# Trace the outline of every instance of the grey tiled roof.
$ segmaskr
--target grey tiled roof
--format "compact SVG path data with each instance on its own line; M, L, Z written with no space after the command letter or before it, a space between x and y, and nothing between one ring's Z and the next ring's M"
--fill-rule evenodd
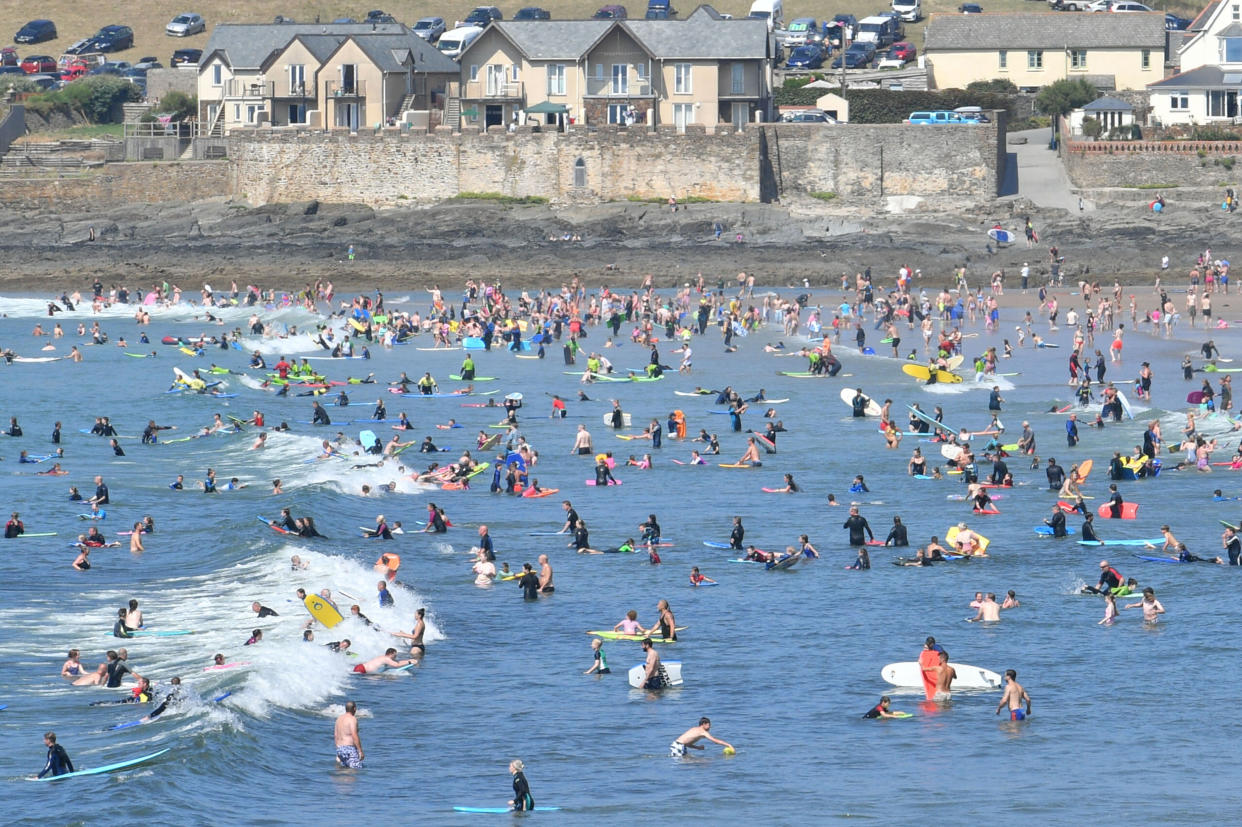
M768 32L764 21L748 19L725 20L707 6L701 6L686 20L626 20L498 21L491 26L511 40L529 60L579 59L614 27L627 31L656 58L759 59L767 56Z
M1114 97L1105 96L1096 99L1081 108L1085 111L1133 111L1133 105Z
M1018 49L1111 48L1121 47L1163 49L1165 41L1164 13L1046 13L932 14L925 32L925 52L966 50Z
M1242 88L1242 73L1226 73L1219 66L1207 65L1183 72L1147 85L1148 90L1230 87L1234 89ZM1226 80L1226 74L1231 75L1228 84Z
M233 69L259 69L273 52L283 49L296 35L328 35L342 37L354 34L385 34L398 35L408 33L408 29L402 24L341 24L319 23L269 24L240 24L222 23L213 28L204 51L204 59L219 51Z
M460 66L422 38L412 33L399 35L374 35L360 36L355 39L360 47L383 72L401 72L404 68L401 61L407 54L417 72L460 74Z

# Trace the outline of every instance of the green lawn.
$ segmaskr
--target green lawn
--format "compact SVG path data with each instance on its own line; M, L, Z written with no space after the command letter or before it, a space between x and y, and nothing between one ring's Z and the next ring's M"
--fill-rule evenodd
M409 25L425 14L443 16L449 24L464 17L475 4L458 0L443 3L377 2L330 3L319 0L294 0L248 7L224 0L148 0L139 6L119 6L63 0L42 0L38 4L0 3L0 43L8 44L19 27L32 17L48 17L58 25L59 40L18 48L19 54L60 54L67 46L109 24L127 24L135 29L135 48L117 55L117 59L133 61L142 56L154 56L166 64L175 48L205 46L207 34L184 38L167 37L162 28L178 13L193 11L203 14L209 27L220 22L270 22L277 12L299 21L329 20L348 16L362 21L369 9L381 8ZM860 18L888 8L879 0L841 0L830 5L809 0L791 0L785 7L787 22L798 16L829 17L836 13L851 13ZM588 17L606 0L542 0L541 5L559 19ZM985 11L1045 11L1049 8L1044 0L979 0ZM1175 0L1157 0L1148 4L1191 18L1202 8ZM723 0L713 4L718 10L739 17L747 15L750 0ZM955 11L961 0L925 0L924 13ZM507 20L522 6L537 4L540 0L510 0L498 4ZM632 16L642 18L646 0L628 0L624 3ZM908 26L907 38L922 46L922 23ZM679 0L677 7L683 16L691 12L696 5L688 0Z

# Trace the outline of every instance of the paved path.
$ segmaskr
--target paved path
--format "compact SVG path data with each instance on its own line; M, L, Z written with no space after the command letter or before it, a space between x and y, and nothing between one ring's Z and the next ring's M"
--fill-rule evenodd
M1027 137L1026 144L1008 144L1006 152L1016 156L1017 177L1016 190L1012 181L1007 182L1008 195L1015 195L1028 199L1040 207L1059 208L1073 212L1096 209L1090 201L1082 200L1073 191L1067 174L1055 150L1049 150L1050 128L1010 132L1009 137Z

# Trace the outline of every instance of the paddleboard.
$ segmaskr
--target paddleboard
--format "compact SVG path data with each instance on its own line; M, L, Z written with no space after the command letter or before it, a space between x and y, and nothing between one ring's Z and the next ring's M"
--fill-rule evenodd
M999 244L1010 244L1016 242L1016 235L1006 230L993 228L987 231L988 236Z
M1132 502L1122 502L1121 515L1120 519L1136 519L1139 504ZM1101 518L1108 519L1112 519L1112 508L1111 503L1106 503L1099 506L1097 510L1097 515Z
M1161 556L1151 556L1135 554L1133 556L1144 561L1179 564L1182 562L1177 558Z
M1130 404L1124 393L1118 390L1117 394L1117 398L1121 405L1126 416L1132 421L1135 417Z
M711 548L724 549L731 549L732 547L730 543L717 541L703 541L703 545Z
M344 619L340 612L326 600L316 595L307 595L304 602L310 614L327 628L332 628L338 624Z
M615 485L617 486L622 485L622 480L615 480L607 483L604 487L610 487ZM593 480L586 480L584 485L591 486L595 486L597 485L596 481L592 479Z
M479 813L486 814L490 813L501 814L511 812L515 812L512 808L504 807L480 807L454 806L453 810L457 812L468 813ZM532 812L547 812L558 811L562 808L556 807L548 807L536 806Z
M1153 539L1121 539L1097 541L1079 540L1078 544L1089 546L1159 546L1163 544L1164 538L1155 538Z
M952 684L953 690L969 689L992 690L1002 688L1003 682L1000 675L989 670L965 664L949 662L958 675ZM924 688L923 672L918 662L898 662L885 665L881 672L882 678L889 684L900 687Z
M902 371L906 374L921 381L926 382L930 379L931 373L930 368L924 365L908 364L902 365ZM941 369L936 369L936 376L937 382L951 384L960 383L964 380L961 376Z
M596 630L594 631L588 631L587 634L606 640L623 641L641 641L650 636L642 634L629 634L606 630ZM674 639L668 639L661 637L651 637L652 643L673 643L678 642ZM678 627L678 632L683 630L687 627Z
M668 676L668 686L681 686L683 682L681 671L682 662L674 661L660 661ZM628 676L630 686L636 689L642 689L646 670L645 664L639 664L629 669Z
M129 632L130 636L137 637L167 637L189 635L195 633L191 630L146 630L140 629Z
M451 380L458 381L483 382L490 381L495 381L495 377L481 376L476 376L472 379L468 380L463 380L460 374L450 374L449 377Z
M627 412L623 412L622 417L622 423L623 427L631 427L632 423L631 418L631 414ZM603 415L603 425L612 426L612 413L607 413Z
M1046 525L1034 526L1034 532L1039 535L1048 536L1053 536L1053 530L1051 526ZM1077 530L1070 526L1065 526L1066 536L1073 536Z
M1085 482L1093 467L1093 459L1088 459L1079 464L1078 469L1078 474L1079 480Z
M32 538L52 536L57 536L57 532L41 532L37 533L24 533L17 538Z
M880 416L882 412L881 407L872 399L864 394L864 397L867 401L865 412L867 416ZM839 395L842 401L852 410L853 406L853 399L857 394L856 389L843 388Z
M45 776L38 781L58 781L78 777L117 771L149 761L168 753L171 748L165 748L155 752L136 758L110 764L95 768L82 770L55 776Z
M962 448L959 446L951 444L946 444L941 446L940 453L947 459L956 461L962 453Z
M789 570L803 558L799 552L798 554L791 554L774 562L765 564L767 570Z
M761 467L756 464L730 463L718 463L719 467L737 469L751 469Z

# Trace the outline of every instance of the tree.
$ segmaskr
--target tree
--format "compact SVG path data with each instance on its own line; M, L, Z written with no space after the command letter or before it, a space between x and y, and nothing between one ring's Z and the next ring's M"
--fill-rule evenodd
M182 120L196 114L198 106L196 96L191 96L179 91L170 91L164 95L160 102L160 112L172 115L172 120Z
M1098 93L1095 87L1084 78L1059 80L1041 89L1036 98L1035 104L1038 110L1045 114L1058 118L1096 99Z
M974 81L967 85L965 91L972 93L982 93L1017 94L1019 90L1017 86L1010 80L1002 78L994 78L994 79Z
M1094 140L1099 138L1102 132L1102 124L1098 119L1089 116L1083 118L1081 129L1084 135Z

